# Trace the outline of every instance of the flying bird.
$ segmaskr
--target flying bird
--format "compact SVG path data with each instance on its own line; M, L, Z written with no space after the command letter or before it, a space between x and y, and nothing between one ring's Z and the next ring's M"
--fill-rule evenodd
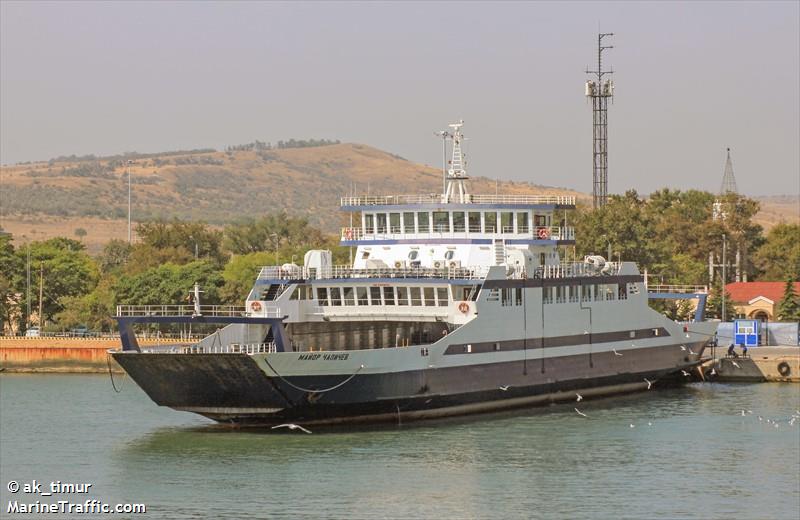
M631 423L629 426L631 428L635 428L635 425Z
M682 351L686 351L687 350L685 346L683 345L681 345L680 348Z
M510 386L508 385L504 385L506 386L500 386L499 389L503 391L507 391L508 390Z
M272 429L283 428L289 428L290 430L294 430L298 429L308 434L309 434L313 433L307 429L302 427L302 426L295 424L280 424L282 425L277 425L272 427Z
M691 376L690 375L690 373L684 370L681 370L682 374L683 375L687 377Z
M573 409L581 416L584 417L588 417L588 416L576 408Z
M648 421L648 426L652 426L652 422Z
M583 399L583 396L577 393L576 394L576 401L579 402Z
M746 416L746 414L745 410L741 410L741 416Z
M647 384L647 389L649 390L651 388L652 384L653 383L646 378L644 378L644 380Z
M715 368L712 367L712 369L709 374L713 376L714 375L716 375L716 371Z
M690 347L688 350L688 351L690 355L696 355L691 349Z
M622 356L624 355L616 351L616 349L612 349L612 353L613 352L615 356Z
M741 368L739 364L738 365L735 361L731 361L732 365L737 368Z

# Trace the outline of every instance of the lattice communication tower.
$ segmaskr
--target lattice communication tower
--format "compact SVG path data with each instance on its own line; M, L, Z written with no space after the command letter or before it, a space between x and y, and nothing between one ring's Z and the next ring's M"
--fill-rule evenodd
M605 205L608 199L608 144L607 119L608 101L613 98L614 85L612 79L604 79L604 77L613 74L613 70L602 70L602 55L604 50L613 48L613 46L603 46L603 38L610 36L614 33L599 33L598 37L597 70L586 70L586 73L594 75L596 79L586 81L585 88L585 94L587 98L591 99L593 107L593 207L597 208Z

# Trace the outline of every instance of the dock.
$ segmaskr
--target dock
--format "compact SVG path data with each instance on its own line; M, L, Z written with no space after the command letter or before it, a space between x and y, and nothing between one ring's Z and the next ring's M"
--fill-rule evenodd
M707 380L711 380L727 382L787 382L800 383L800 346L763 346L750 348L745 358L740 347L735 348L738 357L726 356L727 349L718 348L716 352L716 359L711 359L703 365L703 370Z

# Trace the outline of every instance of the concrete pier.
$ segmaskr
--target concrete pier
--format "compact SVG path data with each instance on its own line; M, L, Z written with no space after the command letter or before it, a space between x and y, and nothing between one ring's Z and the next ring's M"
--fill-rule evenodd
M794 346L760 347L749 348L748 357L742 357L742 349L737 347L736 351L739 357L725 357L726 349L717 349L717 359L707 362L703 367L707 378L711 380L724 381L761 382L800 382L800 347ZM715 374L710 374L713 367Z

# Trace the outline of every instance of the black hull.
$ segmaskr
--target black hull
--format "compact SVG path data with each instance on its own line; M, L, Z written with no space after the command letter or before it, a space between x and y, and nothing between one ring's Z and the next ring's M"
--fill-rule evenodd
M689 359L674 346L627 351L624 359L609 353L570 356L540 360L514 361L376 374L270 377L259 367L256 358L243 354L161 354L115 353L114 358L157 404L200 414L219 422L243 425L272 425L290 422L310 425L407 421L494 411L576 400L576 392L587 398L648 390L648 382L666 378L662 384L676 384L688 379L666 377L698 364L697 355ZM324 390L341 385L330 391Z

